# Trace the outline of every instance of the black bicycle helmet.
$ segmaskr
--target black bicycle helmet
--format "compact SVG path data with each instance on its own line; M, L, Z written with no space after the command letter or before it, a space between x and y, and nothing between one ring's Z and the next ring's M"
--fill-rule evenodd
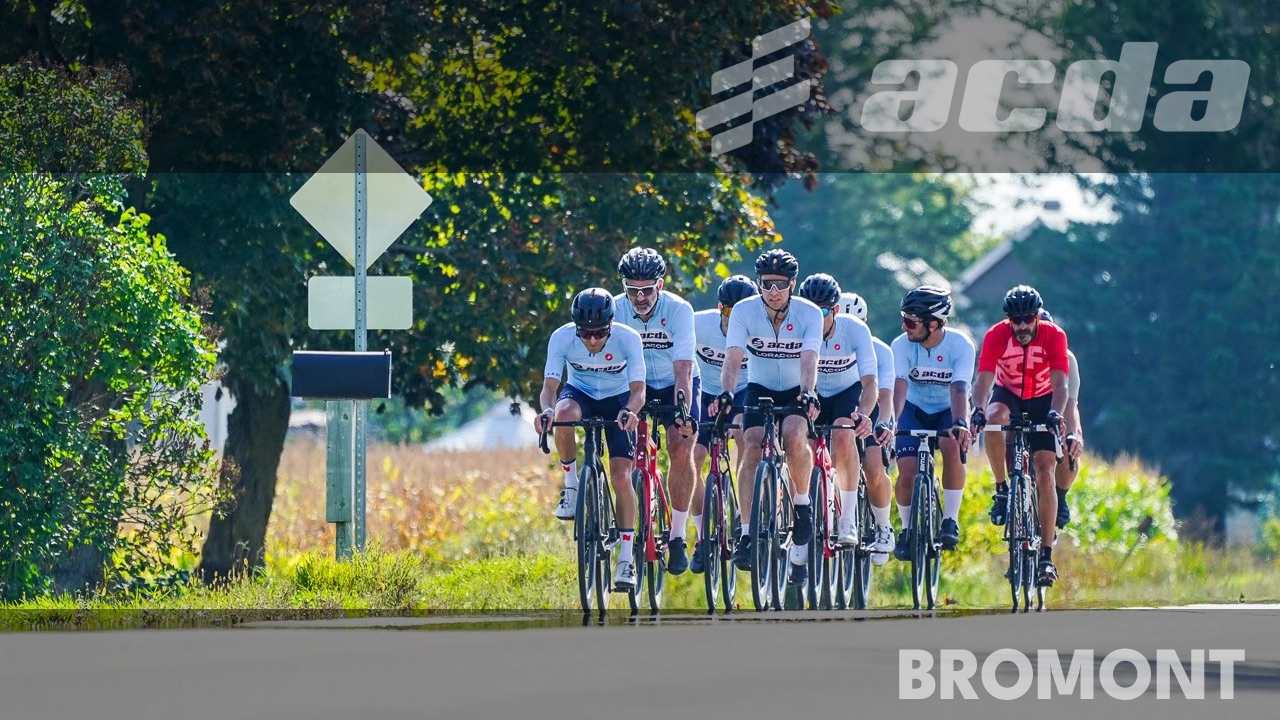
M841 289L838 283L832 276L822 273L818 273L809 276L802 281L797 290L797 294L801 297L808 300L822 308L834 306L840 301Z
M1040 294L1032 287L1025 285L1018 285L1008 290L1003 303L1003 311L1006 316L1033 315L1038 315L1043 304Z
M918 287L906 293L901 302L901 312L924 319L929 318L945 321L950 315L952 308L952 299L949 291L935 286L925 286Z
M1050 312L1042 308L1039 314L1041 320L1052 323L1054 322L1054 319Z
M717 292L717 297L720 304L725 307L731 307L740 301L756 294L755 284L746 275L735 275L722 281Z
M613 321L614 315L613 297L606 289L596 287L583 290L576 295L572 303L571 314L573 322L580 328L596 328L609 325Z
M797 259L790 253L779 248L775 248L762 253L755 262L755 272L758 277L764 275L783 275L793 280L798 276L799 266Z
M663 278L666 273L666 263L660 254L653 248L634 247L624 254L618 265L618 273L622 278L630 280L655 280Z

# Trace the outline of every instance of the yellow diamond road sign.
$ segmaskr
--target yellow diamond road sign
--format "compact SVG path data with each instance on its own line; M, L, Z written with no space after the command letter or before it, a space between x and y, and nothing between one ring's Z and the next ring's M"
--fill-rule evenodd
M365 136L368 209L366 269L409 227L432 202L432 197L371 138ZM353 267L355 258L355 138L354 133L290 199L291 204Z

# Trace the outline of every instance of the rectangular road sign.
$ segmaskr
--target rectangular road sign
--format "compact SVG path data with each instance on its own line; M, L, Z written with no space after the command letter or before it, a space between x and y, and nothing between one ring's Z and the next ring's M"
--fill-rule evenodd
M308 281L308 327L319 330L351 330L355 329L354 290L354 278L346 276L315 276ZM410 277L388 276L367 277L367 329L394 330L409 329L412 325L412 282Z

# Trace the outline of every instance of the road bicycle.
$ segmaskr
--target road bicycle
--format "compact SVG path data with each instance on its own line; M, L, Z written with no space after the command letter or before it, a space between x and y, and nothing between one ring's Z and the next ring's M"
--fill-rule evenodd
M801 411L795 406L774 407L773 398L765 397L759 400L759 404L743 406L744 413L762 415L764 420L761 458L756 470L750 520L751 531L754 535L752 560L750 572L753 605L759 612L771 608L777 610L783 609L785 586L789 566L788 552L793 542L791 534L794 515L791 493L792 484L777 430L777 419Z
M665 413L675 413L676 421L683 421L688 415L683 391L677 391L677 405L665 405L653 400L644 406L638 415L637 436L632 482L636 492L638 508L634 547L634 558L637 575L635 587L628 593L629 603L632 614L639 613L641 586L645 587L650 613L655 614L660 610L666 575L666 553L670 536L671 511L666 489L657 461L661 445L660 425L650 422Z
M722 599L724 613L732 613L736 588L736 568L731 564L735 539L740 536L741 518L729 451L729 431L741 427L726 422L736 410L720 413L710 424L711 432L709 452L709 469L705 483L702 526L698 529L700 541L706 554L703 574L705 595L709 614L715 614L718 599Z
M613 494L602 458L603 440L603 428L617 421L592 416L584 420L553 422L552 427L579 427L585 429L584 460L579 470L577 499L573 527L573 534L577 550L577 572L580 603L585 617L590 614L594 606L603 618L606 612L612 587L611 558L612 550L620 540L615 518ZM540 447L545 454L549 454L548 433L540 433Z
M935 610L937 601L941 553L941 543L938 538L942 517L942 509L935 471L934 454L938 446L939 431L933 430L914 429L896 431L895 436L907 436L922 439L918 446L918 469L914 482L910 514L912 523L910 564L913 608L920 611L923 600L928 610ZM962 453L962 462L966 461L966 453ZM951 431L942 431L943 436Z
M860 588L863 601L861 609L865 608L866 585L869 581L869 562L864 560L865 573L855 556L865 544L861 536L856 545L840 545L839 540L839 521L842 514L841 497L830 448L830 433L837 430L852 431L855 427L844 425L811 425L810 439L814 455L814 468L811 474L810 491L811 505L815 511L814 537L809 546L809 569L806 598L809 609L847 609L857 594L856 588ZM859 527L863 530L874 527L870 519L870 509L865 497L865 473L859 473Z
M1042 541L1039 517L1039 496L1029 449L1028 435L1032 433L1049 433L1055 435L1055 453L1057 462L1062 462L1061 440L1053 429L1046 425L1032 423L1029 414L1023 412L1019 418L1003 425L985 425L984 432L1012 432L1012 442L1008 446L1007 455L1009 463L1007 505L1005 516L1004 537L1008 547L1008 564L1005 575L1010 587L1013 613L1018 612L1020 596L1023 612L1029 612L1032 604L1031 595L1035 594L1037 612L1045 609L1045 588L1037 582L1037 560Z

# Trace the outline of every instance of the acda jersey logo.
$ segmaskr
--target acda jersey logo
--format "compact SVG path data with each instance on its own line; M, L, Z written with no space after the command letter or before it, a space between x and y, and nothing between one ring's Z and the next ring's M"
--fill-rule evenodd
M951 382L952 372L951 368L939 369L932 369L916 367L910 370L909 375L909 379L920 384L935 385L946 385Z
M599 365L587 364L579 362L570 362L569 364L572 369L579 372L603 373L616 375L622 373L627 367L625 362L607 365L603 364Z
M672 348L674 344L672 337L666 330L640 331L643 347L645 350L664 350Z

